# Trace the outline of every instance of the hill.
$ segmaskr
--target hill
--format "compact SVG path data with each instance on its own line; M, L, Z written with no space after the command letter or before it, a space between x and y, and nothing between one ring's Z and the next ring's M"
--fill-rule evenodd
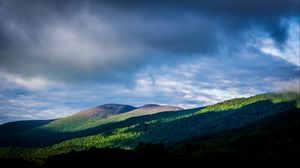
M91 124L87 124L82 127L77 127L74 131L66 132L53 131L55 135L70 138L68 140L45 147L37 148L4 147L0 148L0 156L5 157L44 158L54 155L71 151L72 150L80 151L89 149L90 147L107 148L105 147L114 148L133 149L141 143L162 143L168 147L176 146L178 143L197 138L203 138L224 135L254 124L260 121L280 114L284 116L289 111L299 111L299 96L290 92L285 94L264 94L246 98L233 99L209 106L201 108L166 112L144 115L138 115L133 111L97 120ZM53 142L51 139L57 137L51 137L49 124L42 126L47 141L42 142ZM31 137L27 140L38 142L36 137ZM23 140L29 137L22 133ZM33 135L38 135L37 132L29 132ZM13 139L10 139L10 144L13 144Z
M26 167L24 168L38 167L81 166L98 167L101 162L101 166L111 166L109 167L120 166L141 167L141 166L150 168L155 167L205 167L235 167L239 168L244 167L299 167L298 157L300 154L300 141L299 136L295 133L300 131L300 113L296 110L290 110L258 121L234 131L225 133L185 140L178 143L169 148L167 148L160 144L141 143L133 150L126 150L118 148L92 148L82 151L74 151L49 157L46 161L41 164L21 159L6 159L0 158L0 162L11 167Z
M98 126L105 123L109 123L124 120L131 117L157 113L159 112L166 111L181 110L181 108L173 106L157 105L151 104L145 105L141 107L135 107L127 105L113 104L105 104L89 109L85 110L63 118L53 120L39 121L21 121L4 124L0 126L0 134L2 138L0 140L0 146L13 146L32 147L45 146L60 142L60 141L77 137L85 136L95 134L102 131L97 129L97 125Z
M129 105L113 104L104 104L90 109L84 110L80 112L76 113L75 114L70 116L70 118L81 117L99 117L105 118L114 115L120 114L126 112L131 111L137 108Z
M110 117L111 116L128 112L136 109L138 108L129 105L113 104L103 104L105 105L96 106L96 107L81 111L70 116L58 119L50 123L46 126L44 127L62 131L69 131L75 128L84 124L92 121Z
M10 136L14 135L37 128L50 123L54 125L60 125L61 129L63 127L69 127L67 126L73 127L73 125L80 125L85 122L92 119L107 118L107 117L119 114L137 109L136 107L131 106L127 105L115 104L105 104L103 105L97 106L93 108L87 109L74 114L73 115L62 118L50 120L35 120L19 121L6 123L1 125L0 128L0 137Z

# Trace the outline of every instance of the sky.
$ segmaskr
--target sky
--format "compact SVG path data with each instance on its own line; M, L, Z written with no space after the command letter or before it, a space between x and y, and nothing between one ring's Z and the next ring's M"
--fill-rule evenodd
M282 91L294 91L299 92L300 56L300 0L167 0L157 1L135 0L89 0L85 1L73 0L0 0L0 123L19 120L48 119L63 117L84 109L107 103L129 104L135 106L140 106L151 103L172 105L187 108L199 107L238 97L246 97L262 93Z

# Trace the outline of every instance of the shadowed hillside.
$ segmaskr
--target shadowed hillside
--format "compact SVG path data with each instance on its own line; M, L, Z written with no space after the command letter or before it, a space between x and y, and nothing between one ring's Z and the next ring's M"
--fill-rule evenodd
M43 126L55 120L28 120L26 121L19 121L6 123L1 125L0 128L0 137L2 137L2 138L6 136L13 136L15 134L28 130Z

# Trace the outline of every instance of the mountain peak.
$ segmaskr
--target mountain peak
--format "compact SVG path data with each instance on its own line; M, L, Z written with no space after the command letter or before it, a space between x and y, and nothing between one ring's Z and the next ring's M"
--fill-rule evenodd
M118 114L134 110L137 108L129 105L119 104L115 104L111 103L109 104L105 104L97 106L96 107L81 111L81 112L75 114L75 115L92 116L98 116L107 117Z
M135 107L128 105L121 104L107 103L109 104L105 104L97 106L96 108L112 109L119 109L122 108L120 109L125 108L135 108Z
M133 111L133 112L138 113L148 114L152 114L160 112L169 111L175 111L182 110L182 108L174 106L166 105L151 104L147 104L145 105L140 107L134 110Z

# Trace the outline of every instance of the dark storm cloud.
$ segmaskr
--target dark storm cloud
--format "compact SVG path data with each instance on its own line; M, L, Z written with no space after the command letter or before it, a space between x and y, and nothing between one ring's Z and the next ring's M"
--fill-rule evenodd
M209 16L209 18L220 22L227 22L228 25L222 28L228 28L234 30L248 26L251 24L258 24L266 28L275 39L282 42L286 39L286 31L285 26L280 23L280 17L299 15L299 11L300 7L299 0L225 0L216 0L218 1L210 0L167 0L162 2L160 1L147 1L131 0L127 1L117 0L115 1L105 0L99 4L104 4L120 10L131 11L135 11L143 14L147 14L156 17L161 17L166 14L168 18L177 14L194 13L200 15Z
M137 70L147 64L154 66L166 60L170 63L175 63L169 60L181 60L190 55L204 54L209 55L217 55L220 46L235 46L242 48L243 32L253 27L263 29L273 37L280 44L285 42L287 32L286 24L282 23L282 19L299 15L299 0L222 0L182 1L178 0L154 1L132 0L127 1L117 0L62 1L54 0L1 0L0 5L0 70L25 76L43 76L60 80L67 80L78 81L90 79L112 82L118 79L118 82L129 83Z

